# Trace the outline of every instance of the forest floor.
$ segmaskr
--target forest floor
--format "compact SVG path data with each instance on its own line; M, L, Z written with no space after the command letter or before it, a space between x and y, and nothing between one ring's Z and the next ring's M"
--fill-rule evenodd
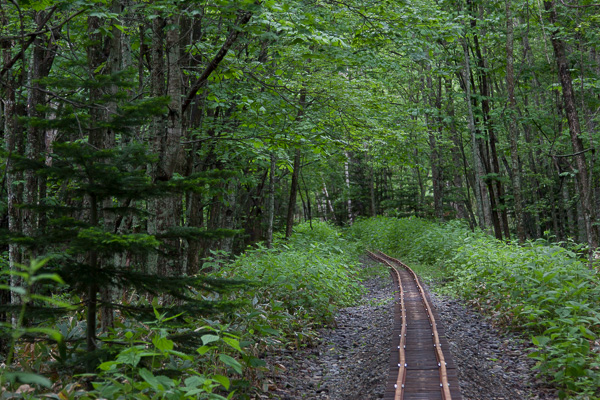
M362 282L367 290L360 305L341 309L336 316L336 327L322 330L320 343L315 347L269 354L265 360L279 372L272 378L271 390L260 397L287 400L311 399L346 400L366 400L383 398L388 373L393 319L392 303L393 293L391 279L373 278ZM529 352L524 339L513 333L503 332L493 327L486 318L457 300L431 293L431 297L441 319L438 323L444 326L458 372L462 395L464 400L545 400L558 398L557 392L535 376L531 368L535 362L526 356Z

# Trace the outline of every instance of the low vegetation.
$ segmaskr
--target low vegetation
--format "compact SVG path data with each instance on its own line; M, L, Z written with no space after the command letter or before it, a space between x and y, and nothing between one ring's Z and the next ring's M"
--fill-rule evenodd
M230 308L202 319L193 315L164 313L160 305L166 298L151 299L155 317L140 321L122 317L116 318L115 327L99 337L99 346L103 356L94 373L82 373L87 355L81 348L84 342L85 316L74 311L57 319L39 320L36 328L24 328L22 317L28 307L40 302L63 307L65 303L55 298L31 294L31 285L48 280L61 282L59 275L42 275L43 262L35 262L18 273L24 278L23 287L15 289L24 295L25 302L13 333L12 351L2 361L8 365L0 371L2 390L1 398L38 398L42 392L49 398L64 399L132 398L141 399L248 399L254 392L268 388L265 363L260 357L267 349L294 348L308 344L315 340L318 328L330 323L336 308L357 302L361 294L358 265L359 249L356 242L344 239L338 229L324 223L299 225L291 240L278 239L271 250L260 246L248 250L229 263L221 252L205 260L202 273L210 278L247 283L224 295L206 291L196 293L199 300L229 304ZM49 340L28 340L28 333L48 335ZM140 297L139 302L147 304L148 299ZM7 322L3 328L12 328ZM135 293L123 293L125 297Z
M600 280L596 272L587 267L583 247L571 242L555 243L545 240L529 241L523 245L499 241L481 232L473 232L455 221L442 225L416 218L398 219L377 218L362 221L352 226L351 233L369 248L378 248L418 266L422 275L443 280L442 291L461 296L490 316L495 323L520 331L531 340L532 351L530 356L536 360L540 374L548 378L560 388L560 396L587 398L597 396L600 385L600 344L597 339L600 332Z
M360 279L368 274L358 267L360 255L367 249L378 249L407 261L423 277L445 293L462 297L487 314L496 324L520 331L531 340L531 357L536 360L539 372L557 385L563 398L587 398L596 396L600 381L600 344L597 340L600 329L600 281L583 257L584 249L572 243L552 243L546 240L531 241L521 245L499 241L481 232L473 232L459 222L438 224L421 219L372 218L358 221L344 232L326 223L300 224L290 240L276 239L271 250L257 244L229 262L226 254L216 253L205 260L201 274L212 279L238 282L227 292L197 291L198 300L230 306L206 317L168 312L161 305L168 297L139 298L135 301L154 308L154 317L139 321L118 314L114 328L100 335L98 344L101 351L93 373L84 373L90 357L82 349L85 338L85 316L74 309L55 318L39 319L35 325L25 319L29 307L42 304L65 309L74 300L61 296L36 294L32 287L46 282L61 283L60 276L43 274L44 261L36 261L18 270L23 286L10 289L22 295L24 303L12 326L7 322L3 328L12 328L12 342L8 354L3 354L1 376L3 393L0 398L38 398L43 392L48 398L65 399L131 398L148 399L245 399L269 387L267 364L260 358L266 351L285 348L292 349L315 343L319 328L331 323L336 309L358 302L362 293Z

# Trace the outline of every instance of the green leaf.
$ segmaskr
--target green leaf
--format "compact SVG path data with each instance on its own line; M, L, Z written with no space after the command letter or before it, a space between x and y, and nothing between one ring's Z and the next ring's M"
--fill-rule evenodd
M24 295L26 294L26 290L22 287L16 287L5 285L1 284L3 285L0 285L0 290L8 290L16 293L20 295Z
M173 350L170 350L166 352L169 354L171 354L177 356L185 360L188 360L193 361L193 357L182 352Z
M155 376L149 371L145 368L143 368L139 370L139 374L142 379L152 386L155 389L159 389L159 382Z
M138 348L134 347L125 350L120 353L115 361L125 364L133 366L137 366L142 357L142 354Z
M550 340L550 338L545 336L535 336L533 337L532 338L532 342L537 346L543 346L547 344Z
M219 340L220 338L219 336L210 334L205 334L207 335L203 335L201 338L203 345L207 345L208 344Z
M40 274L33 277L32 276L31 282L36 282L42 280L50 280L63 284L65 283L61 277L58 274L55 273L51 274Z
M203 386L206 379L204 376L193 376L186 378L184 381L186 387L191 389Z
M45 328L41 327L39 328L25 328L24 331L30 333L42 333L47 335L58 342L62 342L63 338L62 334L58 331L50 328Z
M227 390L229 390L230 385L230 381L228 377L220 375L216 375L211 378L213 379L221 384Z
M153 308L154 314L156 319L160 321L161 320L162 316L158 311L156 308L156 307L153 306Z
M234 369L237 373L242 374L242 367L240 363L232 357L228 355L224 354L219 354L219 359L225 364L230 367Z
M49 389L52 385L52 382L47 378L43 376L37 374L25 372L9 372L4 374L5 379L11 382L18 382L26 384L33 384L43 386Z
M197 351L200 355L204 355L205 354L216 347L212 346L206 346L204 345L197 349Z
M106 361L108 362L104 362L99 365L98 368L104 371L106 371L111 369L115 366L120 364L119 363L115 361Z
M164 337L156 336L152 339L152 342L156 348L164 352L165 351L173 350L174 346L174 342Z
M60 300L45 296L41 295L33 294L31 294L30 298L40 300L63 308L72 309L76 308L76 307L70 304Z
M243 350L241 349L239 341L236 339L228 337L224 337L223 340L224 341L233 348L240 352L243 352Z

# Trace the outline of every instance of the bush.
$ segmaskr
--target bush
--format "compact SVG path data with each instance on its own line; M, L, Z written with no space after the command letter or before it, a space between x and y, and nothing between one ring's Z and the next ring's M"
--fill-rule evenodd
M600 348L597 339L600 329L600 280L594 271L590 270L579 252L582 248L572 243L554 244L541 239L524 245L501 242L481 232L472 232L459 222L454 221L442 225L415 218L400 219L374 218L357 222L350 231L368 249L378 249L409 262L437 265L438 268L427 267L426 272L442 271L446 284L442 291L463 297L492 317L496 323L518 330L531 337L531 343L535 350L529 355L536 360L539 371L560 387L560 397L575 396L595 396L600 385Z
M314 335L312 328L332 322L334 313L337 308L353 304L361 296L361 287L358 280L358 248L356 244L343 238L340 232L329 224L313 222L312 228L307 224L299 225L290 241L277 240L272 250L261 247L247 251L219 273L223 276L244 279L255 282L255 289L246 293L252 300L254 306L263 308L280 315L271 319L271 327L282 330L286 335L298 338L301 341Z
M503 243L490 238L481 238L476 240L466 240L454 258L452 272L454 279L452 284L461 295L492 315L499 322L530 334L536 350L529 355L538 361L537 366L541 372L562 388L561 397L577 393L593 394L600 385L600 376L597 371L600 360L598 350L594 342L600 330L599 278L578 258L577 254L562 247L541 242L529 242L525 246Z

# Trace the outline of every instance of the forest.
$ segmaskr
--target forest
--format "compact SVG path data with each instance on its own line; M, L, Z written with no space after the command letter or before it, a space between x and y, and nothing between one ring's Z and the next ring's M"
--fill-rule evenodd
M81 398L250 399L263 389L267 368L259 355L271 346L305 347L316 339L318 327L330 323L335 310L360 298L358 257L373 246L428 266L450 291L498 317L501 326L528 327L541 375L559 387L563 397L599 396L600 309L596 271L599 245L600 166L595 146L600 137L600 5L590 0L203 0L0 0L0 113L2 182L0 190L0 398ZM510 299L493 297L510 281L523 289ZM539 288L552 288L540 300Z

